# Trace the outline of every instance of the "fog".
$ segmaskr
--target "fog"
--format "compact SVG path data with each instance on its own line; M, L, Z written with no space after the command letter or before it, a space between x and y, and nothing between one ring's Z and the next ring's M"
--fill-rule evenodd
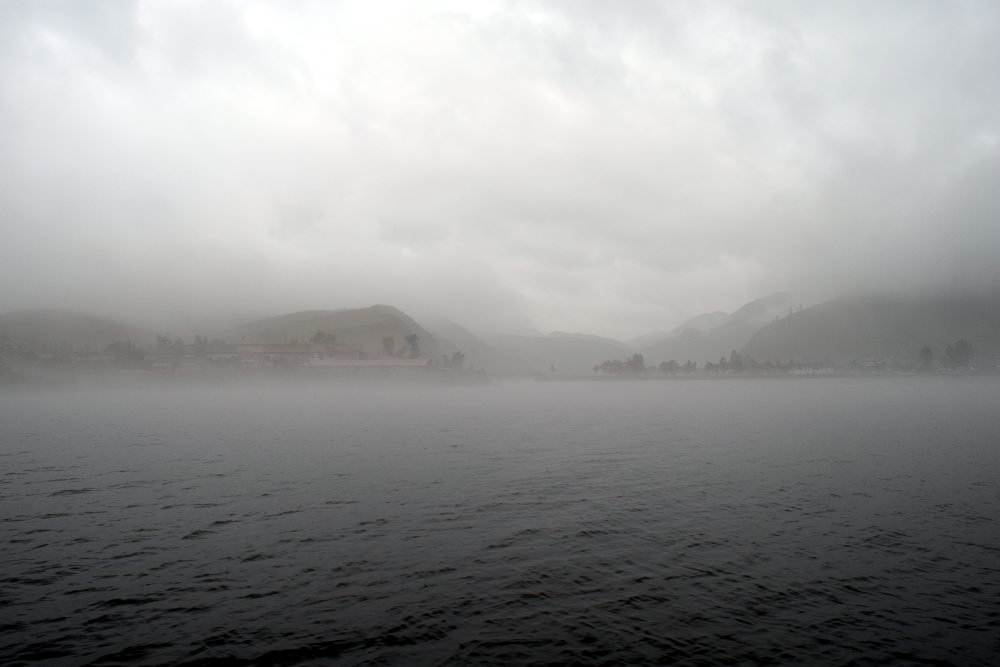
M470 2L47 2L0 4L0 310L64 306L150 324L231 321L303 309L391 304L409 312L437 312L483 332L580 331L625 338L671 327L699 312L734 309L763 294L791 289L808 304L860 288L992 287L1000 284L998 194L1000 81L995 75L1000 8L985 2L712 3Z
M659 664L1000 664L997 623L1000 492L1000 223L1000 4L981 1L747 2L540 0L105 0L11 0L0 8L0 664L274 665Z

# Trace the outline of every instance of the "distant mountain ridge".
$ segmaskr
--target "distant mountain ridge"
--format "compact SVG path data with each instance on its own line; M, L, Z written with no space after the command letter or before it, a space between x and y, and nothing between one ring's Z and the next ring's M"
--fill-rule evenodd
M838 297L804 309L794 305L788 293L777 293L752 301L730 315L717 311L696 316L667 333L634 341L653 340L645 345L633 345L609 338L581 333L553 332L545 336L475 335L461 325L441 318L426 317L427 327L394 306L376 305L363 308L301 311L257 319L230 329L224 337L229 343L272 343L307 342L319 331L335 336L337 341L362 347L373 358L384 354L383 341L391 337L395 354L411 353L404 340L411 334L417 335L420 357L435 359L461 351L467 364L504 374L532 374L536 373L589 374L604 360L626 359L639 351L649 367L672 359L682 364L689 359L701 366L737 351L758 362L794 362L837 366L865 359L914 360L925 345L940 359L948 346L964 338L981 358L1000 356L1000 291L992 294L919 296L854 294ZM0 343L30 342L54 349L65 347L101 350L115 342L133 342L142 347L156 340L155 332L112 319L73 311L36 309L0 313Z
M433 336L439 345L442 354L451 355L459 351L464 357L465 366L490 370L495 372L503 369L502 353L458 323L443 317L431 315L420 316L421 323Z
M103 348L113 343L131 341L137 344L146 344L156 338L152 331L110 318L69 310L55 309L26 309L0 314L0 338L13 342L30 342L51 346L67 346L79 348Z
M667 337L639 348L639 352L643 354L647 364L655 365L663 361L675 360L682 364L688 360L701 364L707 361L715 361L723 356L728 357L732 351L742 349L759 329L792 307L792 296L786 292L777 292L750 302L730 315L717 311L700 315L690 319L672 331Z
M671 338L676 338L680 336L686 331L691 330L704 331L723 323L730 315L722 311L714 311L703 313L690 318L669 331L654 331L628 340L627 344L634 349L644 349Z
M940 358L947 346L965 338L980 355L1000 354L1000 293L989 295L900 296L855 294L838 297L794 313L764 327L750 338L742 352L759 361L794 361L803 363L836 365L867 358L910 360L916 359L922 347L927 346Z
M607 337L583 333L573 333L558 331L553 331L546 337L553 338L569 338L590 341L601 344L617 346L628 348L627 344L619 340Z

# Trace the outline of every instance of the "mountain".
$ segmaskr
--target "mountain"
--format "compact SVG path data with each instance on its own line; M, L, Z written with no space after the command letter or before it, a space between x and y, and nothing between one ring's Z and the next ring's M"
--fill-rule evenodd
M616 339L591 334L577 333L570 333L558 331L554 331L549 334L549 338L570 338L588 341L600 344L618 347L627 348L630 347L625 343Z
M936 357L941 358L947 345L965 338L981 356L1000 354L1000 295L944 295L917 297L854 294L833 299L795 313L763 328L749 340L742 352L758 361L774 361L837 365L868 358L914 360L923 346L931 347Z
M664 340L681 336L687 330L705 331L723 323L730 315L722 311L714 311L695 316L685 321L670 331L656 331L631 339L627 343L632 349L643 349L648 348Z
M438 343L442 354L452 355L455 351L463 353L466 367L482 368L493 371L499 370L500 362L500 356L497 350L464 327L446 318L434 315L420 316L420 321Z
M685 331L691 330L695 330L703 332L718 326L726 322L731 315L722 311L713 311L695 316L687 320L670 332L671 336L678 336Z
M689 360L702 364L707 361L714 361L723 356L729 357L730 351L742 349L756 332L791 307L791 298L788 293L780 292L750 302L730 315L718 311L697 316L681 325L666 338L639 348L649 366L673 359L681 363Z
M111 343L131 341L141 345L152 341L156 336L150 331L108 318L67 310L35 309L16 311L0 314L0 340L5 339L14 342L29 342L50 347L62 347L102 349Z
M594 366L607 359L625 359L633 353L624 343L595 336L555 332L547 336L530 336L496 335L487 338L491 345L497 349L500 361L505 365L505 371L513 373L529 373L548 372L554 368L556 372L568 374L592 374Z
M317 310L303 311L256 320L239 326L228 338L231 342L268 343L308 342L317 331L333 334L338 342L360 345L370 356L379 356L383 349L382 339L392 337L397 351L404 347L406 335L417 334L421 357L437 359L443 351L432 334L399 309L385 305L374 305L366 308L335 310Z
M640 349L661 341L672 336L672 332L660 330L656 330L630 339L624 342L632 349Z

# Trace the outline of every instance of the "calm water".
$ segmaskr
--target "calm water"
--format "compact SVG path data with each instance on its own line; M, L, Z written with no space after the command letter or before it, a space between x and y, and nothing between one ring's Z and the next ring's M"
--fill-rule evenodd
M469 663L902 664L996 665L1000 660L1000 387L998 377L617 383L524 383L471 388L243 387L0 395L0 664L448 664Z

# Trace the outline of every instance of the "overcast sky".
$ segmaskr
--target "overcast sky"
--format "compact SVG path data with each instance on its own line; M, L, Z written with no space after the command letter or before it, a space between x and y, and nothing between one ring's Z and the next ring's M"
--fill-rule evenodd
M386 303L417 312L436 310L478 330L557 329L626 337L665 328L701 311L734 309L756 297L788 288L809 301L868 286L1000 285L1000 2L894 2L469 2L179 2L3 0L0 4L0 311L24 307L71 307L139 319L244 315Z

